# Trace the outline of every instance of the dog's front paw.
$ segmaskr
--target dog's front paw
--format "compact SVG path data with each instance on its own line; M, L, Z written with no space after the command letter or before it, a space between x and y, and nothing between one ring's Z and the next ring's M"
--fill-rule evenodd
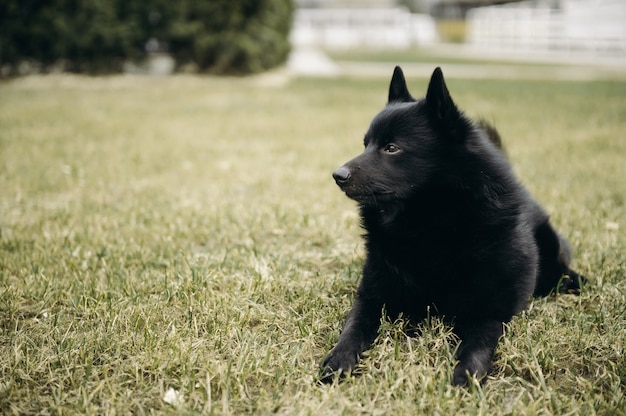
M335 349L331 350L321 364L321 368L320 381L326 383L330 383L337 377L341 378L355 367L358 360L357 354L351 351L339 350Z
M480 381L486 376L488 372L488 368L484 366L469 365L461 362L455 367L453 375L453 385L461 387L471 385L470 381L473 379Z
M471 376L467 369L459 365L458 364L454 370L453 377L453 382L452 382L454 386L460 386L460 387L468 385Z

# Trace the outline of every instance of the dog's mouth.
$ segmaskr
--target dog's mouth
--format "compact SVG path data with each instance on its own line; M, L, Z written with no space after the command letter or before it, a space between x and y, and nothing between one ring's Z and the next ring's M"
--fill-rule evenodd
M364 182L353 176L353 171L344 165L332 173L336 183L343 192L351 199L363 204L372 204L377 205L380 203L393 199L394 194L392 190L373 182Z
M338 182L337 184L344 193L351 199L357 202L377 205L380 203L393 199L393 193L389 190L376 190L369 187L348 185L348 184Z

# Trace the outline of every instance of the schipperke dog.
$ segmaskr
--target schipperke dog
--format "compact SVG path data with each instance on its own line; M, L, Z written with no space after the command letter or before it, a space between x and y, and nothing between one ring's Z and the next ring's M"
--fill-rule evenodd
M401 314L412 322L423 320L428 313L438 315L451 324L461 342L457 351L458 364L453 372L453 385L465 385L470 377L483 378L489 371L497 343L503 332L503 325L526 307L532 295L546 295L553 291L577 292L585 279L569 268L571 257L568 244L551 226L548 216L516 178L500 144L500 137L494 127L483 121L473 122L457 108L450 95L440 68L434 69L425 98L417 100L409 93L402 70L396 66L390 85L387 106L373 119L364 139L365 151L333 172L336 184L359 205L366 246L366 258L356 297L336 346L328 354L321 365L321 380L328 381L354 368L360 356L376 338L383 310L392 320Z

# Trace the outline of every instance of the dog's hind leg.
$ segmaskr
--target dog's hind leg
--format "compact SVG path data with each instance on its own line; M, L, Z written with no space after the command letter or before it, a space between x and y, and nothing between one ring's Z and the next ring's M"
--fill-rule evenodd
M577 293L586 280L583 276L572 270L569 266L571 259L571 250L566 240L557 233L547 221L538 226L535 230L535 237L539 252L539 270L536 284L534 292L534 296L545 296L556 290L562 293Z

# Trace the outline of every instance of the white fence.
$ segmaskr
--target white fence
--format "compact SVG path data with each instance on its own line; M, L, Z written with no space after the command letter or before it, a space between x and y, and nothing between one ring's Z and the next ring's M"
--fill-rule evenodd
M291 37L292 43L298 46L318 46L330 48L379 47L404 48L415 45L434 43L437 39L437 33L434 20L430 16L411 14L407 9L300 9L296 11Z
M575 52L580 51L603 54L626 55L626 0L563 0L561 9L555 9L532 5L524 2L502 6L490 6L470 10L467 17L467 42L475 46L485 49L527 52L541 52L560 51Z

